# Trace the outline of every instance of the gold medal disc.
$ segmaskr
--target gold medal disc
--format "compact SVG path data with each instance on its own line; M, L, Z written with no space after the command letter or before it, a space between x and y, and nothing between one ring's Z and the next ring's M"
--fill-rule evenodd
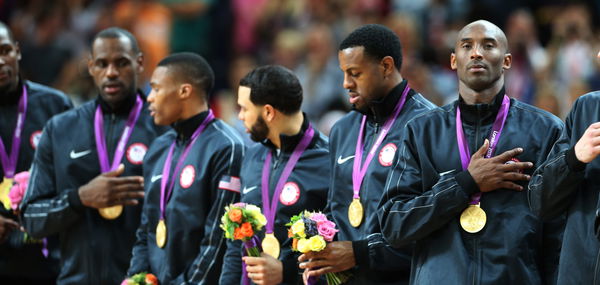
M487 219L485 211L481 208L479 204L475 205L469 205L462 213L460 217L460 223L462 228L467 232L472 233L476 233L482 230L485 226Z
M6 209L11 209L11 202L9 196L8 197L11 188L12 188L14 179L5 177L0 185L0 200Z
M262 241L262 248L265 253L275 258L276 260L279 256L280 252L280 246L279 242L272 232L271 234L266 234L263 240Z
M156 241L157 245L159 248L163 248L165 246L166 242L167 230L166 225L164 219L160 219L157 225L156 230Z
M361 223L363 218L364 212L363 207L359 199L355 197L349 206L348 211L348 216L350 223L353 227L358 227Z
M121 214L123 210L123 206L121 205L115 205L115 206L98 209L99 212L102 217L106 219L111 220L118 218Z

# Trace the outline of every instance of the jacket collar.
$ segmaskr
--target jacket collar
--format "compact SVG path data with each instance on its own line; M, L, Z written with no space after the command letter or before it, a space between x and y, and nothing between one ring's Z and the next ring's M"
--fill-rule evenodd
M115 109L111 108L107 102L103 100L101 96L97 96L96 101L100 106L104 114L109 114L124 115L128 115L131 109L134 105L136 100L136 95L137 97L138 93L145 102L145 98L144 93L139 89L135 94L130 96L126 97L122 103L119 107Z
M195 131L208 115L210 111L204 111L193 116L185 120L173 123L172 126L175 131L176 131L177 135L177 139L181 141L186 141L191 138L191 137Z
M301 140L308 128L309 122L305 113L303 111L303 122L299 133L295 135L289 136L282 134L280 134L281 151L285 153L292 153L297 145ZM271 149L276 149L275 145L269 140L265 140L262 144ZM314 136L309 145L309 147L313 145L319 135L314 125L313 126L315 132Z
M489 104L480 104L468 105L462 98L462 96L459 96L458 105L461 111L461 119L465 122L472 125L477 123L486 124L494 121L499 110L501 106L503 98L505 94L504 86L496 95L493 101Z
M16 88L11 92L6 93L8 94L0 94L0 105L6 106L9 105L17 105L19 100L22 95L22 86L26 83L22 80L20 78Z
M379 100L374 100L371 104L369 113L365 114L369 120L379 124L384 124L388 117L392 115L397 103L400 99L405 87L408 83L407 80L403 80L402 82L397 85L384 97ZM406 102L412 94L411 90L408 91Z

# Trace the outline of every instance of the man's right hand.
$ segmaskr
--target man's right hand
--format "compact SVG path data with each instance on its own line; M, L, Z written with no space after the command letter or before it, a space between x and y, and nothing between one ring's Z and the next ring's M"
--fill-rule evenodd
M514 181L528 181L530 176L522 173L523 170L533 167L533 163L529 162L517 162L509 164L505 163L523 152L523 148L515 148L507 151L497 156L489 158L485 158L485 154L489 146L489 140L486 139L482 147L472 156L468 167L468 171L475 181L481 192L488 192L502 188L520 191L524 189Z
M0 243L3 243L7 238L10 233L14 230L19 228L19 224L15 221L9 218L4 217L0 214Z
M600 153L600 122L597 122L590 125L586 130L582 136L578 141L575 146L575 154L578 160L584 163L588 163L595 159Z
M79 196L84 206L99 209L119 205L138 205L138 199L144 198L144 192L143 177L137 176L119 177L124 171L124 165L122 164L114 171L103 173L96 177L85 185L81 186L78 190Z

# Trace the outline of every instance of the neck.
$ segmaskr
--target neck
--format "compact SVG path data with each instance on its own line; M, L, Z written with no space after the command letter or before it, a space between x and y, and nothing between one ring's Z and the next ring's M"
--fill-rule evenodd
M385 80L384 86L382 92L383 95L379 98L375 100L377 101L383 101L391 92L398 84L402 83L403 79L403 78L399 72L395 71L387 78ZM369 107L372 113L375 113L374 107L371 103Z
M194 116L203 112L208 111L208 105L205 103L190 104L186 102L182 102L183 108L181 115L178 121L184 121Z
M504 83L503 80L497 80L492 86L486 89L479 91L474 90L466 85L461 81L459 81L459 93L462 98L466 104L470 105L481 104L488 104L492 103L495 97L502 88Z
M281 144L280 135L292 136L297 134L301 131L302 125L304 118L302 112L299 111L294 114L290 115L284 115L270 128L270 132L268 138L279 150L281 148Z

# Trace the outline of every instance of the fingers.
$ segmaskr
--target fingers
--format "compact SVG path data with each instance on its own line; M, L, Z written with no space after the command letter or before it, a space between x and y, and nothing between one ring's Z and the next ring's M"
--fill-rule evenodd
M487 139L485 139L484 144L473 154L473 158L480 157L484 157L486 153L488 148L489 148L489 140Z
M501 188L518 191L522 191L524 188L521 186L513 182L509 181L501 181L503 182L499 183L500 188Z
M323 275L327 273L334 272L334 268L330 266L326 266L315 270L311 270L307 272L308 277L317 277Z
M107 177L117 177L123 174L124 172L124 164L119 164L118 168L116 170L107 172L102 174L103 175Z
M243 260L248 266L257 267L257 265L261 265L265 264L265 262L264 258L258 257L245 256L241 258L243 259Z
M517 172L534 167L533 163L529 162L515 162L513 163L505 163L498 168L502 171L509 172Z
M8 218L0 217L0 221L3 225L5 228L13 230L12 229L20 228L19 227L19 223L13 220Z
M503 162L503 163L517 156L523 152L523 148L518 147L507 151L497 156L493 157L495 160Z
M315 255L318 253L316 252L312 252L312 251L303 254L298 257L298 261L301 262L302 262L317 258L319 256Z
M322 267L332 265L327 260L323 259L314 259L308 262L303 262L299 264L299 268L302 269L309 269Z
M136 192L140 191L143 192L144 190L144 186L138 183L126 183L124 184L118 184L111 187L111 191L118 193L116 194L131 192Z

